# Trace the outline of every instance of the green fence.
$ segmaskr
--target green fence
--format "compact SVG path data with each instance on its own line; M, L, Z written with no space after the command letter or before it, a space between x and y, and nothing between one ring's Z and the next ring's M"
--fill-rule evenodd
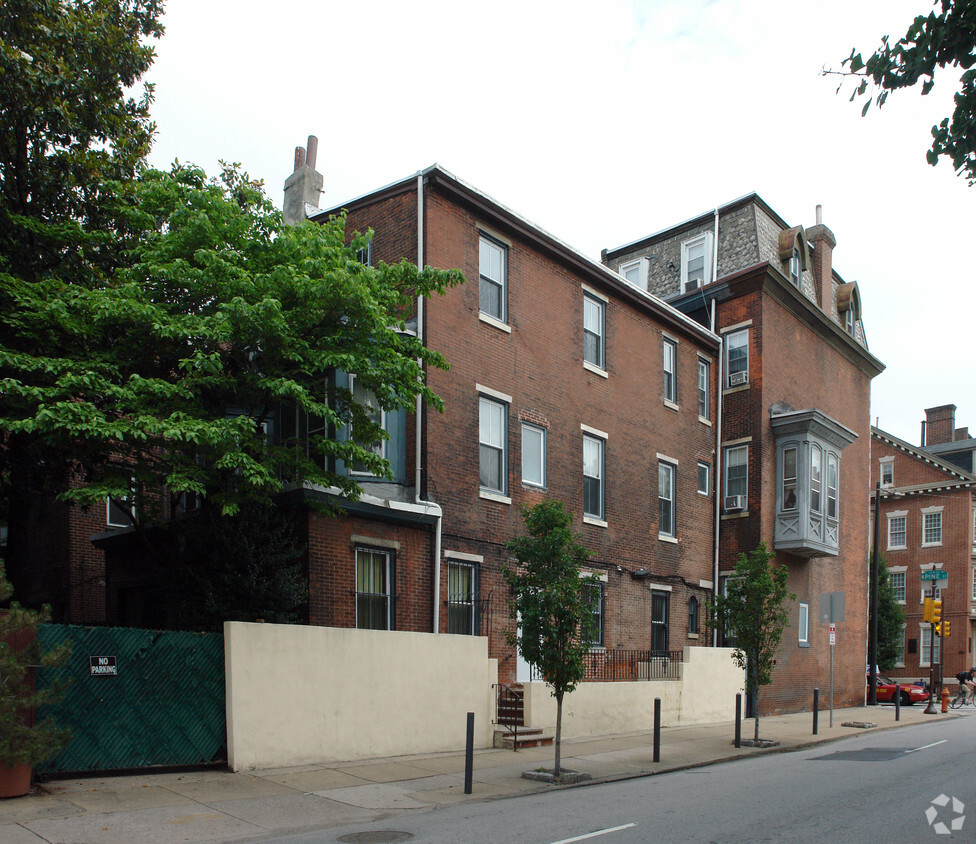
M62 751L36 769L45 773L119 770L160 766L184 766L226 762L226 739L223 638L220 634L47 624L38 629L40 644L49 648L70 640L73 650L67 663L59 668L38 673L38 684L43 686L61 678L70 682L63 702L43 708L37 715L53 715L59 723L72 729L72 739Z

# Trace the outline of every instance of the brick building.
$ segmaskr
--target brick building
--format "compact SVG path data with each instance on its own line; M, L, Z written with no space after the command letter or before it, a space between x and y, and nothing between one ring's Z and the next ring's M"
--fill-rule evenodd
M896 598L902 604L905 615L902 660L891 673L896 678L911 681L929 674L932 663L950 681L955 674L976 664L974 641L976 634L976 477L945 458L947 454L967 451L968 431L953 428L954 405L927 409L922 446L916 447L877 428L872 429L872 483L881 483L880 549L886 560ZM922 603L925 596L938 597L943 601L942 618L950 623L949 638L931 637L931 625L922 620ZM943 571L947 578L922 581L922 571Z
M843 592L846 615L838 622L833 664L836 704L862 701L866 643L868 566L869 412L870 382L884 367L867 349L857 284L845 281L831 266L836 237L819 219L814 227L791 226L754 193L667 230L603 253L604 262L638 285L719 333L724 343L719 374L721 443L719 453L720 502L719 579L729 575L739 554L763 542L789 570L789 587L798 597L779 651L772 687L762 695L762 712L794 711L808 706L813 687L825 688L829 672L830 650L827 619L822 613L822 596Z

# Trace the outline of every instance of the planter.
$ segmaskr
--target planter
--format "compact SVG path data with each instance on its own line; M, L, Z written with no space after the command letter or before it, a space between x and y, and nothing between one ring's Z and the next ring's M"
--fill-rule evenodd
M0 798L14 797L25 795L30 791L32 766L28 764L17 765L11 767L0 761Z

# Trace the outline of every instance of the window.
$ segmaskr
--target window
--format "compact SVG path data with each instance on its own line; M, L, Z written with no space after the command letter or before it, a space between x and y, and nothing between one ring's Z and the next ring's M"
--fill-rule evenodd
M480 239L480 286L479 290L480 312L501 322L506 322L507 249L499 243L483 235Z
M893 598L896 602L904 604L906 601L906 571L891 571L889 574L891 590Z
M927 508L923 510L923 546L942 545L942 515L941 508L936 511L926 511Z
M698 365L698 414L701 419L708 419L709 415L709 403L710 381L709 373L710 365L708 361L699 358Z
M647 276L648 262L646 258L641 258L627 262L621 264L618 271L628 282L642 289L647 289Z
M371 422L375 423L381 427L385 427L385 414L378 401L374 392L364 387L355 375L350 375L350 384L354 402L364 409ZM372 443L364 444L365 448L380 457L386 457L385 450L386 440L381 438ZM373 474L362 461L356 461L351 467L351 471L356 474Z
M481 396L480 401L480 485L483 490L506 495L506 440L506 405Z
M706 232L681 244L681 288L683 293L696 289L707 284L711 281L712 262L712 248L713 236L711 232Z
M130 491L128 495L120 497L107 497L106 502L106 526L111 527L129 527L134 524L136 516L134 489L134 481L130 478Z
M893 486L893 458L883 459L880 462L880 478L882 487L889 487Z
M592 636L589 643L591 647L603 647L605 643L604 632L604 614L605 588L603 583L590 583L584 585L584 595L590 603L590 609L593 621L592 628Z
M697 467L698 492L703 495L709 495L711 486L710 481L710 465L702 462L698 462Z
M902 624L898 644L898 649L895 658L895 667L905 667L905 633L906 627Z
M604 493L605 443L602 439L584 434L583 439L583 469L584 515L600 519L604 519Z
M546 430L540 427L523 421L521 428L522 479L523 483L534 486L545 487L546 483Z
M822 449L814 444L811 448L810 489L811 502L810 506L811 512L817 513L821 513L822 457Z
M809 624L810 606L808 602L801 601L799 604L798 627L798 644L802 647L809 647L810 642L809 637Z
M676 345L674 341L665 338L663 342L663 375L664 397L666 401L672 402L676 402L675 363L676 365Z
M672 464L660 461L658 465L659 505L659 536L673 537L676 535L675 516L675 501L674 490L675 468Z
M794 245L790 260L789 272L790 274L790 280L796 287L800 287L801 275L801 255L799 247Z
M356 625L359 629L394 630L391 594L393 556L392 552L363 548L356 548Z
M833 453L829 453L827 457L827 510L826 514L829 519L837 519L838 515L838 477L839 467L837 458Z
M738 508L747 509L748 481L748 445L726 448L725 453L725 498L740 497ZM727 500L725 509L730 509L730 505Z
M976 566L974 566L972 573L972 599L976 601Z
M747 384L749 380L749 350L748 346L749 336L748 328L743 330L729 333L726 337L726 380L729 388Z
M797 510L797 447L786 447L783 452L782 507L784 511Z
M906 532L907 518L904 513L890 513L888 516L888 549L903 549L907 547L906 540Z
M693 596L689 598L688 607L688 634L692 635L696 635L700 632L699 609L699 602L697 597Z
M927 623L920 623L920 644L919 663L920 667L928 667L933 663L938 664L940 661L940 652L941 638L937 636L933 637L931 626Z
M366 238L364 245L357 250L357 260L362 264L366 266L372 266L373 261L372 248L372 238Z
M448 567L448 634L477 635L476 602L476 578L477 570L475 564L450 561Z
M651 646L652 652L656 654L668 654L668 622L670 593L666 591L652 590Z
M584 318L583 322L584 336L584 346L583 355L584 361L601 369L605 368L605 348L604 337L605 315L605 303L592 295L584 294Z

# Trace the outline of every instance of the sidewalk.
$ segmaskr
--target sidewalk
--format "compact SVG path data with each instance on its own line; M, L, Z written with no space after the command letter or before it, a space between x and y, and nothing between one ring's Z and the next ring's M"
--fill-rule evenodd
M553 765L553 747L518 751L492 749L475 751L473 794L464 795L464 752L445 753L237 773L222 771L143 774L50 781L32 795L0 801L0 840L6 844L109 844L234 841L360 823L399 812L423 811L464 801L494 799L544 791L557 787L520 778L522 772ZM653 736L648 732L563 741L562 764L568 769L590 773L596 782L644 776L763 753L797 749L866 732L937 721L957 713L925 715L919 705L902 708L899 723L891 706L863 707L835 710L831 729L827 710L819 714L819 736L812 735L812 713L763 717L760 722L760 737L779 740L779 749L733 748L734 723L662 728L660 762L653 763ZM852 721L878 724L871 729L841 726ZM743 738L752 737L753 721L743 721Z

